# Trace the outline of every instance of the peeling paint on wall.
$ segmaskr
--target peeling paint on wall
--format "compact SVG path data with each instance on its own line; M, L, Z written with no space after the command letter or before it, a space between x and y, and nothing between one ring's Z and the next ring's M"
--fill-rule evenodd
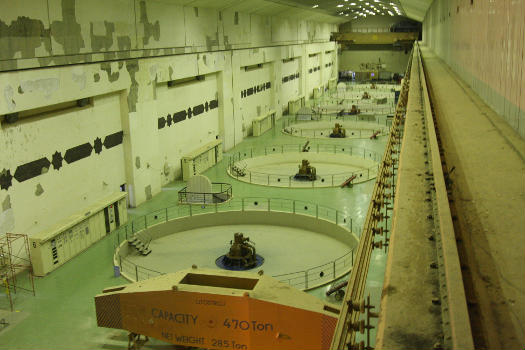
M84 71L81 67L74 67L72 71L72 80L80 85L80 90L81 90L85 89L86 85L86 79L87 81L86 75Z
M111 22L104 21L103 24L105 28L105 35L96 35L94 28L95 26L99 26L103 23L96 23L90 22L91 49L95 52L103 51L103 50L107 51L110 50L113 43L113 34L115 31L115 24Z
M100 80L100 75L99 73L95 73L93 77L94 81L95 82L99 82Z
M62 15L63 21L53 21L51 25L51 33L54 40L63 46L64 53L67 55L80 53L80 49L85 47L84 41L82 37L80 24L76 21L76 9L75 0L61 0Z
M138 64L138 59L133 59L135 60L130 60L126 61L126 68L130 76L131 80L131 85L129 89L128 97L127 98L128 102L128 106L129 112L136 112L136 104L138 100L138 83L135 76L139 69Z
M218 46L219 44L219 35L217 31L216 34L215 38L209 37L211 36L206 36L206 47L208 51L212 51L212 46Z
M14 92L12 87L11 85L7 85L4 89L4 98L9 111L13 111L15 109L16 105L15 101L13 99Z
M21 89L25 92L41 91L46 98L50 98L54 92L58 90L60 85L60 82L58 78L46 78L42 79L22 81L20 85Z
M152 194L151 185L149 185L145 187L145 191L146 199L149 200L152 198Z
M137 156L135 160L135 165L137 169L140 169L141 165L140 157Z
M10 194L9 196L8 194L2 202L2 211L5 211L11 208Z
M145 1L140 1L140 22L143 26L144 31L143 44L146 45L149 43L150 36L151 38L152 36L155 41L159 41L160 37L160 24L158 20L153 24L149 22L147 14L146 3Z
M44 190L40 183L38 184L37 184L35 192L35 196L39 196L44 193Z
M129 36L119 36L117 37L117 41L118 49L121 51L130 50L131 48L131 40Z
M106 62L100 64L101 70L105 71L107 73L109 82L113 82L119 79L120 73L119 71L113 72L112 73L111 64L112 63Z
M50 34L50 29L45 29L44 24L41 20L33 19L24 16L20 16L14 21L13 21L8 25L0 19L0 47L2 48L0 51L0 60L2 60L14 58L17 53L20 52L22 58L30 58L35 57L35 50L44 43L45 48L47 52L51 53Z

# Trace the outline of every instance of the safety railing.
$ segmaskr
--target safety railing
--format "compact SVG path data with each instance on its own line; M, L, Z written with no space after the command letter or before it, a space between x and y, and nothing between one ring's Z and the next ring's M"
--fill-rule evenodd
M230 175L238 180L254 184L281 187L305 187L304 181L299 182L294 180L294 174L279 174L247 170L240 161L259 156L264 156L273 154L294 153L303 153L303 145L297 144L285 144L279 145L267 146L263 148L251 148L233 153L228 156L228 171ZM314 187L325 187L338 186L351 177L356 176L355 182L363 182L375 178L377 173L378 165L374 165L360 170L333 174L317 174L317 180L309 182L308 186ZM344 154L378 162L382 156L374 151L358 147L353 147L346 145L324 144L311 145L308 152L313 153L323 153Z
M298 136L312 138L328 137L333 132L333 128L315 129L299 128L297 127L291 126L283 129L284 132L294 136ZM358 138L368 138L375 134L377 136L383 136L388 132L388 128L384 127L379 127L376 129L363 129L347 127L345 126L346 135L345 139ZM377 134L375 133L380 132Z
M355 265L352 269L346 289L340 315L332 341L330 349L352 349L371 348L370 339L370 330L375 327L370 323L374 313L370 313L373 307L370 303L368 298L365 303L364 295L369 267L373 249L387 247L389 243L388 233L389 229L388 219L392 209L391 205L395 197L397 164L398 164L404 117L404 109L408 95L408 78L404 83L396 109L393 125L390 131L385 150L374 186L372 197L363 226L359 245L356 251ZM367 332L366 341L357 342L357 332L361 329ZM409 78L413 59L410 57L405 76ZM359 321L361 316L365 316L366 320Z
M376 124L380 127L390 127L393 121L386 116L388 115L379 115L357 114L345 114L339 115L335 113L333 114L326 114L320 115L312 114L310 119L298 119L297 116L286 116L282 118L282 127L285 128L292 126L296 123L323 122L363 122L371 124Z
M306 201L277 198L253 197L234 198L228 202L221 204L195 206L189 205L181 205L160 209L130 220L124 225L112 232L114 236L114 248L119 247L123 241L138 233L145 232L146 228L180 218L206 214L233 211L258 211L281 212L302 215L306 215L330 222L337 225L344 227L351 232L361 232L362 228L359 222L354 222L353 218L346 212ZM273 276L280 281L301 289L308 289L326 283L347 273L353 264L354 258L354 253L352 249L347 253L323 264L303 270ZM118 252L115 256L115 261L118 265L121 273L138 281L162 275L167 272L154 270L137 264L123 256Z
M330 97L317 102L311 102L311 108L312 106L311 114L315 116L324 115L337 115L342 109L344 114L349 113L354 104L361 114L384 115L392 115L395 111L394 100L387 99L387 102L379 104L372 101L368 102L364 102L360 99L339 99L334 97ZM297 113L298 116L307 115L304 111Z
M179 203L211 204L216 203L221 203L231 199L232 195L232 188L231 184L225 183L212 183L211 192L202 193L198 192L188 192L187 187L184 188L178 192Z
M396 90L400 90L401 86L402 85L396 84L382 83L378 82L374 82L375 86L375 89L371 89L371 83L346 83L346 91L360 91L361 93L365 91L391 91L392 89Z
M345 32L358 33L378 33L389 32L391 31L390 27L367 27L363 28L352 28L348 30L345 30Z

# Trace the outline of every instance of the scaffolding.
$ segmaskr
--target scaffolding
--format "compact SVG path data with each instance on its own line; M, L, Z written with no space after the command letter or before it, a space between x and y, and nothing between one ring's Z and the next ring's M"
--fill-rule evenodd
M11 311L14 311L14 304L12 294L16 294L20 290L31 292L34 297L35 293L33 274L33 270L31 262L28 236L24 234L7 233L0 236L0 277L6 294L9 301ZM27 273L29 280L29 286L22 287L19 281L21 271Z

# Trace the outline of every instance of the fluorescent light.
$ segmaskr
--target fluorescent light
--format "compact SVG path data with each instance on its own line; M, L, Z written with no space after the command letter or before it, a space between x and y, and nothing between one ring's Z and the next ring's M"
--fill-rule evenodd
M338 4L337 7L339 8L345 6L342 4Z
M316 4L312 6L312 8L316 8L320 5Z

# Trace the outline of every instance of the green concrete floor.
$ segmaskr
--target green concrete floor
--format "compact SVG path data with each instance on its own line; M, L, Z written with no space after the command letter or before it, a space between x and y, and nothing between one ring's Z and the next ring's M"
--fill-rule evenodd
M107 287L127 283L122 277L114 277L112 258L114 250L114 239L109 235L46 277L35 278L36 296L23 292L13 295L16 312L7 317L12 320L12 324L0 331L0 349L69 349L73 348L92 349L127 349L127 335L125 331L101 328L96 327L96 322L93 297ZM225 154L224 160L204 173L214 182L227 182L233 184L233 195L238 198L249 196L295 199L312 202L348 212L361 226L367 211L374 182L370 181L347 188L288 189L254 185L235 180L226 174L227 158L229 154L242 151L251 147L262 147L274 144L304 144L306 139L281 134L281 119L274 128L259 137L250 137ZM129 209L129 219L140 216L157 209L177 205L177 191L186 185L181 181L176 181L163 188L162 192L149 201L136 208ZM367 284L367 293L371 294L373 304L378 308L381 294L386 258L385 253L376 249L373 254ZM386 137L375 140L364 139L334 140L320 140L320 143L336 143L371 149L382 154L385 145ZM334 302L333 296L327 299L324 295L327 285L308 292L327 301ZM174 348L171 345L152 339L144 348ZM0 309L9 309L5 294L0 294ZM27 282L22 275L19 279L22 284ZM371 339L375 338L374 331ZM310 142L315 145L316 141Z

